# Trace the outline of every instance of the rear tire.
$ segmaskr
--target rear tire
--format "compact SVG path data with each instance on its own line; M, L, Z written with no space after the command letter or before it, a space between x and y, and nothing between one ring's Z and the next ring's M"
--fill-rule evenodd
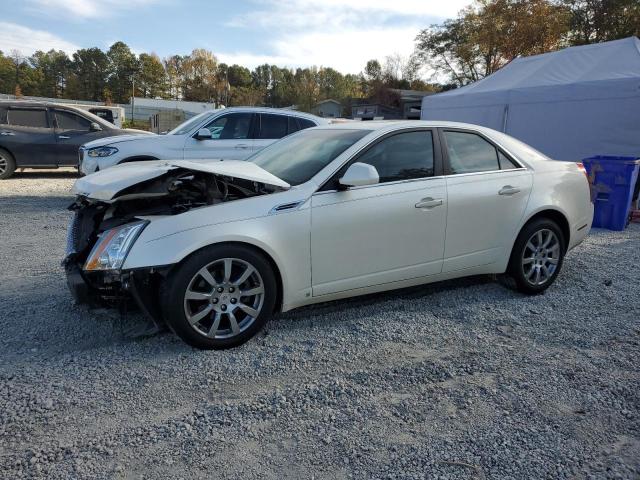
M277 295L277 282L271 266L265 257L253 249L240 245L220 245L209 247L195 253L170 273L163 287L163 314L168 325L178 336L191 346L201 349L225 349L243 344L259 332L270 318L275 306Z
M11 154L5 150L0 149L0 180L8 179L14 174L16 167L15 160Z
M508 273L514 280L516 289L523 293L532 295L542 293L554 282L561 269L566 249L566 244L561 228L553 221L546 218L539 218L524 226L517 238L513 248L509 264Z

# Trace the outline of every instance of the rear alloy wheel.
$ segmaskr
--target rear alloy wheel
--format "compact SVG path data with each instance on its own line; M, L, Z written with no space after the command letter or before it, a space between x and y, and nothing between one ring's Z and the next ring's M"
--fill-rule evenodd
M15 161L11 155L7 152L3 150L0 150L0 180L8 178L12 176L15 171L16 166Z
M276 281L269 264L262 256L250 249L238 246L215 247L199 252L185 262L167 283L164 297L168 299L165 309L167 322L180 337L192 346L205 349L222 349L242 344L258 332L270 317L274 307L276 295Z
M524 276L531 285L536 286L544 285L553 275L560 260L560 243L556 235L550 229L541 229L532 235L525 246L521 262Z
M555 222L545 219L539 219L526 226L521 232L514 246L510 262L509 272L514 279L518 290L524 293L533 294L540 293L551 285L557 276L562 265L565 251L564 239L561 231Z

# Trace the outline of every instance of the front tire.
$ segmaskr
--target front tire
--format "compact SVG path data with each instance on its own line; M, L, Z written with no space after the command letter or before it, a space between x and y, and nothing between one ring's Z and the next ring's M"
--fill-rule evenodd
M8 179L12 176L15 171L16 167L15 159L13 157L10 153L0 148L0 180Z
M191 346L202 349L225 349L243 344L261 330L271 316L275 306L277 295L277 283L272 267L263 255L253 249L239 245L212 246L195 253L170 274L163 288L163 313L168 324L175 333Z
M508 272L515 282L517 291L527 294L539 294L546 290L555 280L561 269L566 249L566 244L562 231L554 221L546 218L540 218L526 225L519 234L514 245L509 264Z

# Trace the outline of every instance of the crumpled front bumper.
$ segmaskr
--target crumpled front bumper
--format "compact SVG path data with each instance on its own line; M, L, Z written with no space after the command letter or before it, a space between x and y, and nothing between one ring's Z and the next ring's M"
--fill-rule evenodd
M73 261L73 257L67 257L63 263L66 274L68 287L76 303L102 307L121 308L133 301L141 311L159 326L164 324L161 311L159 293L161 284L164 280L168 268L151 268L121 271L111 271L89 272L84 271Z

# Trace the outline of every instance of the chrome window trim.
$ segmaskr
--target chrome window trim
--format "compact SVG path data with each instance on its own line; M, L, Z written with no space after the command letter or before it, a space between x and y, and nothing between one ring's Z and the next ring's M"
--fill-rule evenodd
M339 192L362 190L362 189L382 187L385 186L428 181L439 179L443 179L445 178L444 174L439 176L435 176L416 178L401 180L390 182L385 182L372 185L367 185L355 187L350 187L345 190L325 190L321 191L319 190L313 193L312 196L320 195Z
M471 172L456 174L452 174L444 175L444 177L451 178L456 178L469 176L473 176L489 174L502 173L517 172L524 171L528 171L528 169L524 167L520 167L512 169L504 170L496 170L476 172Z

